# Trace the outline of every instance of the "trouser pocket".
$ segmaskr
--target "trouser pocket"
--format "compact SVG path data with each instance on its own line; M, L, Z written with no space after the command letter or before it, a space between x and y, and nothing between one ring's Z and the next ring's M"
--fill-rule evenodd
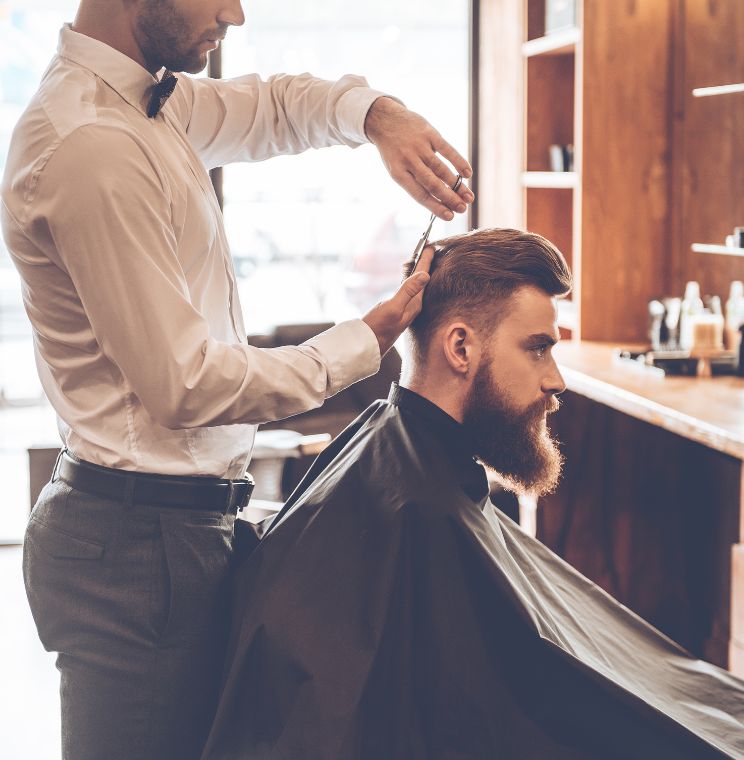
M76 630L89 615L89 595L85 590L98 583L99 568L105 551L105 544L77 536L32 517L27 528L24 544L23 565L24 580L29 604L42 642L46 649L60 651L65 648L65 641L76 635Z

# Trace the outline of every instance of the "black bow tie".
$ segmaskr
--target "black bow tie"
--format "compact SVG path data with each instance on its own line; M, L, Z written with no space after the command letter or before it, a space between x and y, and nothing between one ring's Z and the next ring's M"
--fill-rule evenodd
M161 80L152 87L150 98L147 109L147 115L150 119L156 117L169 97L173 92L176 86L178 80L171 71L166 70L163 74Z

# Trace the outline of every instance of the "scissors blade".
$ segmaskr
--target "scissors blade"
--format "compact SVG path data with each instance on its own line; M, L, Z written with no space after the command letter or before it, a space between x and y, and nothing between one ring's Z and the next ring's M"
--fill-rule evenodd
M413 258L413 266L411 272L413 273L418 265L421 254L426 245L427 239L427 235L424 235L419 241L414 251Z
M427 227L421 238L416 246L413 256L413 269L410 271L414 272L418 264L421 254L427 243L429 235L436 217L434 213L432 213ZM463 180L462 176L458 174L456 181L451 189L456 192L460 187Z
M413 267L412 271L415 271L417 265L423 250L426 246L433 224L435 217L433 213L427 227L415 248L413 256Z

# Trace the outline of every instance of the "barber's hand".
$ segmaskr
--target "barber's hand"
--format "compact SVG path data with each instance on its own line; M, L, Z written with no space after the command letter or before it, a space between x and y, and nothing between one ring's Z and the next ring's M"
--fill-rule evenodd
M434 246L427 246L423 251L415 270L402 284L396 293L389 299L378 304L369 311L363 318L376 335L379 343L381 357L389 350L397 339L421 311L424 289L429 280L429 271L434 253Z
M379 97L371 106L365 119L365 130L368 137L376 146L389 173L412 197L441 219L449 221L453 218L453 211L461 214L474 199L473 192L463 184L457 193L451 190L456 180L457 172L467 179L472 176L472 169L466 160L422 117L391 98ZM445 158L455 168L456 174L441 158Z

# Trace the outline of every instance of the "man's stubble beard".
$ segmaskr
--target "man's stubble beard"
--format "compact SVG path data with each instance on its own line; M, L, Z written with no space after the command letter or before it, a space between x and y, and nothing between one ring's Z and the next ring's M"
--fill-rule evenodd
M494 471L507 488L519 494L528 493L539 496L554 492L558 484L562 468L563 458L545 423L545 413L558 410L559 400L551 395L532 404L525 410L518 410L509 404L508 394L500 388L493 378L489 362L485 361L478 370L465 403L463 423L476 444L476 454L483 464Z
M138 42L149 65L159 68L163 67L174 72L198 73L206 66L207 56L199 51L198 39L186 18L178 11L170 0L143 0L137 18Z

